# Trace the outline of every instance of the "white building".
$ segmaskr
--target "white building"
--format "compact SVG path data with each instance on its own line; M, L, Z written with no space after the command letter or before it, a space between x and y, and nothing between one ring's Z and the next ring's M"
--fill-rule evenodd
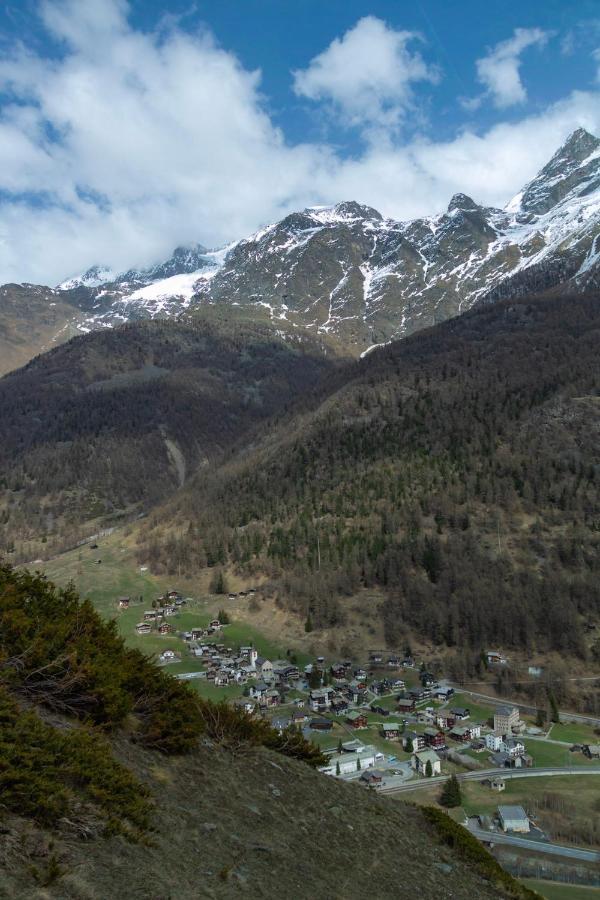
M375 765L376 755L376 749L371 745L363 747L362 751L346 753L337 753L333 754L329 757L327 765L320 767L319 771L329 775L347 775L359 772Z
M412 768L419 774L426 775L427 771L427 763L431 763L431 776L441 775L441 761L439 756L432 750L423 750L413 754L411 761Z
M498 806L498 815L502 829L506 832L528 833L530 829L530 825L528 817L524 809L520 806Z
M494 733L490 733L485 736L485 740L486 748L494 752L502 750L503 739L502 735Z

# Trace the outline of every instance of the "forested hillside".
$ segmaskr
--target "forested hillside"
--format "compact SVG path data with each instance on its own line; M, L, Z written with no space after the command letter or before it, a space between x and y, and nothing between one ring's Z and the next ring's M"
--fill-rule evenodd
M437 898L451 875L455 899L535 896L510 878L468 832L417 809L381 799L354 785L341 784L310 769L323 761L319 750L294 731L276 733L265 720L249 716L229 706L201 700L193 690L159 669L139 651L126 648L113 623L103 622L88 602L81 602L73 589L61 591L43 578L1 567L0 572L0 897L72 900L111 897L231 897L251 886L257 897L312 897L324 890L328 896L364 898L376 876L378 898L399 897L407 862L425 898ZM371 836L377 832L377 863L373 872ZM357 866L350 879L345 868L349 853ZM315 843L316 832L325 836Z
M324 356L321 345L307 337L285 340L270 326L207 313L187 322L141 322L80 337L32 361L28 366L0 380L0 549L23 548L27 559L29 539L64 545L92 529L91 522L113 524L120 517L141 514L181 486L197 466L207 465L300 393L310 392L321 376L335 365Z
M199 473L179 497L142 527L139 559L171 571L179 565L190 571L221 564L269 575L275 593L311 627L340 623L344 616L343 598L365 586L381 588L383 600L378 614L384 617L388 642L397 647L413 633L439 646L465 645L478 650L486 644L586 655L586 623L596 624L600 610L600 525L598 445L600 434L600 304L595 296L503 303L477 310L384 349L346 370L346 383L322 394L320 401L275 424L250 459L239 457L215 472Z

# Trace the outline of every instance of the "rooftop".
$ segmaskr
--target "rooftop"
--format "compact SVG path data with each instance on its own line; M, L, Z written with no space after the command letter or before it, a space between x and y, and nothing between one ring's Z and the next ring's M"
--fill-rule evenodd
M508 820L521 819L528 820L528 817L523 807L515 805L498 806L498 812L503 820Z

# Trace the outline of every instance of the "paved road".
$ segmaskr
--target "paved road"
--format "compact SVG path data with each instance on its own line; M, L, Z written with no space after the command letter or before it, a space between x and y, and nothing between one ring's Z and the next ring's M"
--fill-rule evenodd
M501 776L506 780L516 778L539 777L573 775L593 775L600 776L600 764L599 766L547 767L543 767L521 770L510 770L497 768L457 774L458 781L479 781L496 776ZM379 788L378 793L392 794L425 789L447 782L447 776L437 776L435 777L418 779L396 787L390 788L383 787Z
M540 852L579 860L595 862L600 861L600 852L592 850L584 850L579 848L532 840L512 834L494 833L477 828L468 828L475 838L483 842L497 844L507 844L522 848L532 852Z
M501 699L482 693L470 690L457 683L448 682L449 686L454 687L456 691L485 701L493 705L513 705L526 712L535 713L539 710L536 706L507 698ZM561 721L570 721L585 724L600 725L600 718L587 715L579 714L563 710L560 710ZM598 676L594 676L589 679L580 679L583 680L596 680Z

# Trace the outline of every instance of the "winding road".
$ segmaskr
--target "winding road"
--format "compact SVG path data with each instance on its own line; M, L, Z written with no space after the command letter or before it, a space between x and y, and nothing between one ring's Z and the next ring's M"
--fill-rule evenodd
M544 777L553 776L600 776L600 765L598 766L549 767L530 768L518 770L508 770L504 768L498 768L461 773L456 776L458 781L481 781L493 777L500 776L507 780L517 778ZM400 785L387 787L383 786L378 789L378 793L386 795L426 789L436 785L444 784L449 776L436 776L429 778L423 778Z
M482 842L495 845L506 844L522 848L532 852L538 852L585 861L596 862L600 861L600 852L546 842L530 840L526 838L511 834L491 832L478 828L468 828L472 835Z

